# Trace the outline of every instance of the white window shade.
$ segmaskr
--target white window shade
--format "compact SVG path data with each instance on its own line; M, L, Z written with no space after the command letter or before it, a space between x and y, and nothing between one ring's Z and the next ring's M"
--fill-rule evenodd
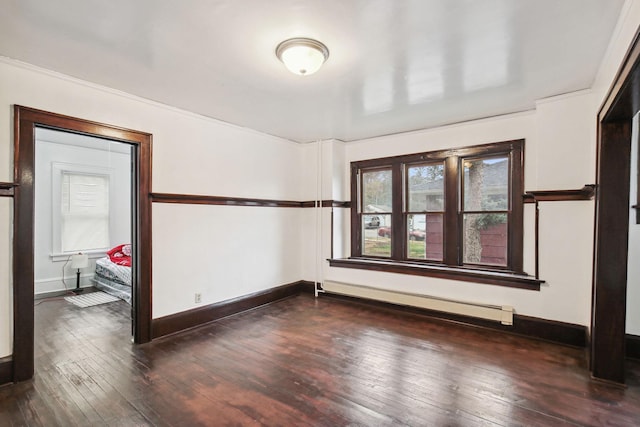
M62 175L61 184L61 248L63 252L79 251L105 248L109 247L109 175L82 174L64 171Z

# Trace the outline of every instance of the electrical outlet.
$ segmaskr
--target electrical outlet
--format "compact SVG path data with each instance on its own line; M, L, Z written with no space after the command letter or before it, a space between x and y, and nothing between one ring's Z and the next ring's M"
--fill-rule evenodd
M195 293L195 303L201 303L201 293Z

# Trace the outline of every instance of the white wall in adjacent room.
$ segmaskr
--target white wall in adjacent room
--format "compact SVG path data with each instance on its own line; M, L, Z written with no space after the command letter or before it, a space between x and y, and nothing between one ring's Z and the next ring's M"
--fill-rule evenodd
M640 224L636 224L636 210L630 207L629 212L629 229L627 279L626 324L626 333L633 335L640 335L640 261ZM639 116L635 115L633 122L632 133L630 187L630 205L634 205L639 203L638 196L638 177L639 167L638 162L639 148Z
M57 166L71 169L89 171L93 173L109 174L110 179L109 186L109 242L106 249L131 241L131 147L127 144L112 142L102 139L43 129L36 129L35 178L35 210L34 257L35 295L74 288L76 284L76 271L70 268L67 262L69 257L61 259L58 251L52 240L57 233L53 233L54 229L60 230L60 221L56 221L53 213L55 192L60 192L59 182L53 178ZM81 271L81 286L91 286L91 280L95 266L95 259L106 254L103 252L90 254L90 265ZM64 269L65 283L61 280Z

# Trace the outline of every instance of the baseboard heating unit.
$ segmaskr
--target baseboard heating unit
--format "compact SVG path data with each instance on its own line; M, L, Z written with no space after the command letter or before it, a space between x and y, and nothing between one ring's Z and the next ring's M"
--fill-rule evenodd
M451 300L437 297L392 291L360 285L350 284L331 281L324 281L322 285L324 292L373 300L400 305L422 308L437 311L462 315L491 320L507 325L513 325L513 307L484 304Z

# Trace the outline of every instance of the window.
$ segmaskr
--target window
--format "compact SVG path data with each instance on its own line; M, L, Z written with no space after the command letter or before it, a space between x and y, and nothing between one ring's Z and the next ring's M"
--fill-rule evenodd
M522 261L523 207L523 165L524 139L471 147L352 162L352 258L437 267L439 272L447 268L515 274L523 274Z
M444 162L440 161L435 163L410 165L406 167L406 205L404 222L407 230L407 258L437 261L443 261L443 240L444 232L443 228L444 212Z
M62 252L66 252L92 250L105 248L109 246L109 175L97 175L81 174L65 171L62 174L61 197L61 246Z
M375 235L379 234L384 235L391 225L392 205L392 171L389 167L388 169L378 169L363 171L362 176L362 221L363 226L362 241L362 254L373 256L391 256L390 234L387 239L372 239L371 234Z
M103 252L110 247L114 216L110 213L114 207L110 187L114 179L114 170L110 168L58 162L51 162L51 222L52 238L51 256L54 261L66 260L70 254L79 252L88 253L98 253Z

